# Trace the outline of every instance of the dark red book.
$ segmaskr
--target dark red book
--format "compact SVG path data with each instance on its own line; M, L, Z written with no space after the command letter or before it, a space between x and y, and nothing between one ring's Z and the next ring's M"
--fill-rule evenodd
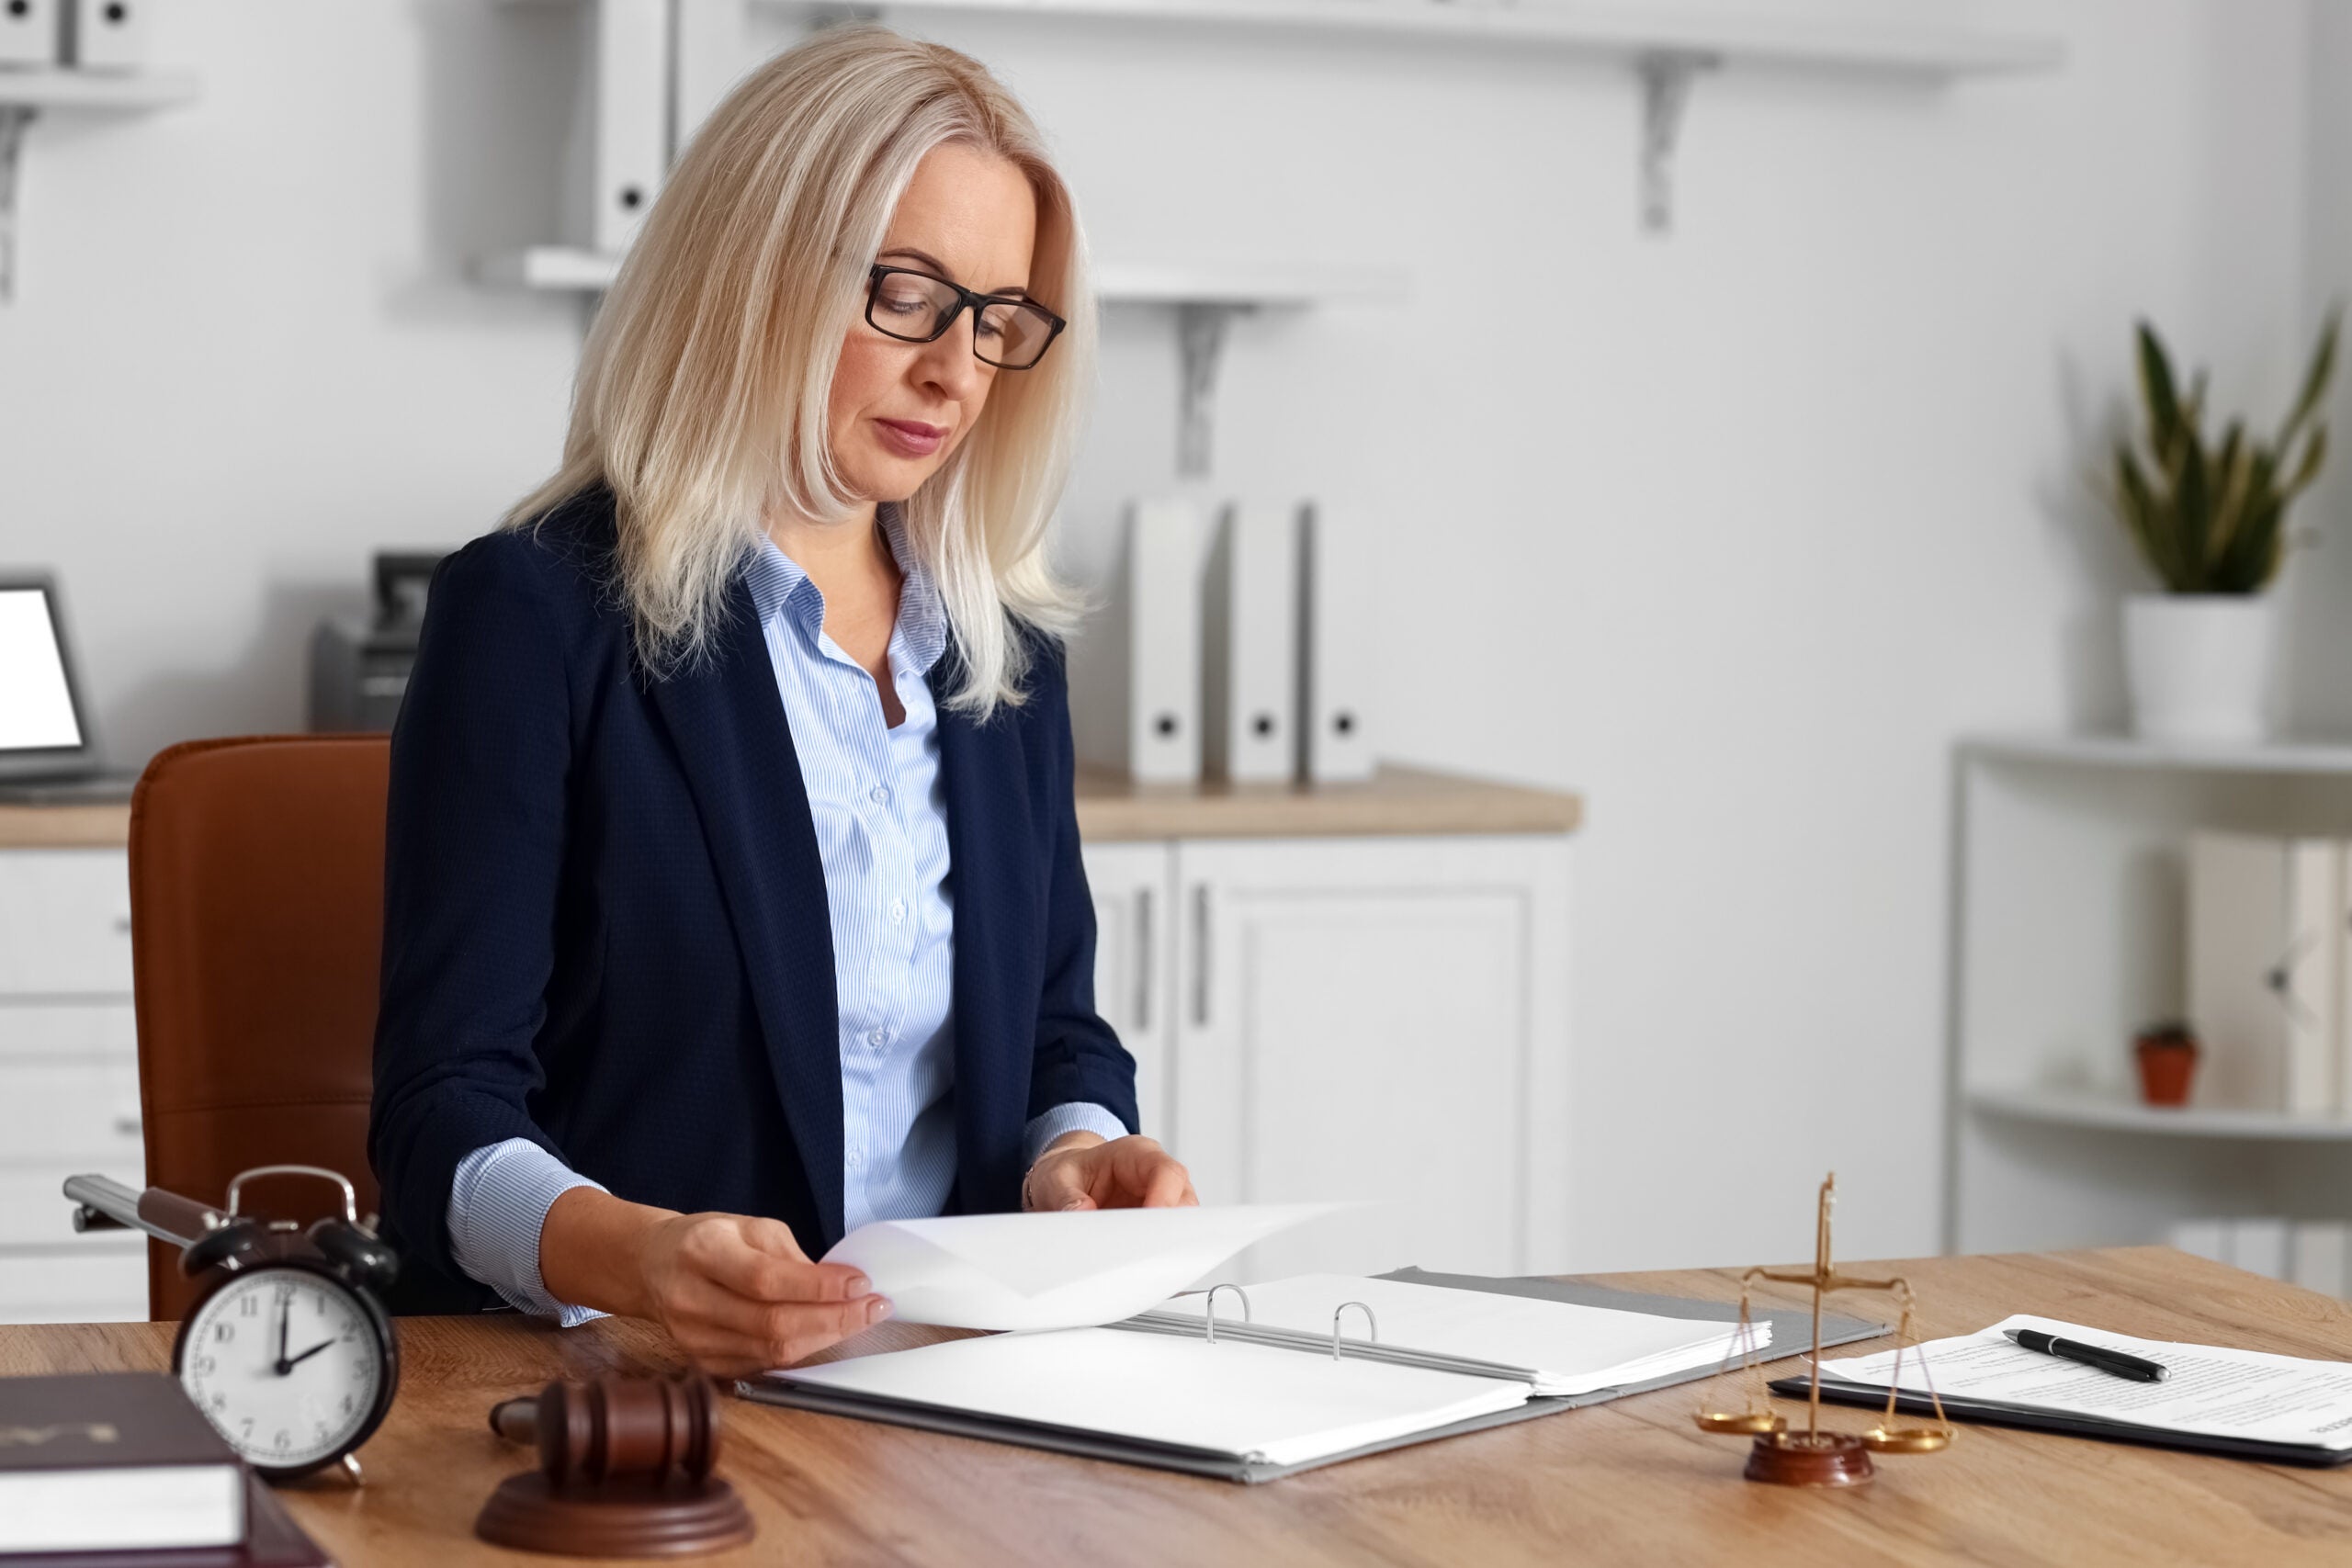
M0 1562L12 1568L52 1561L76 1568L124 1568L186 1564L188 1568L234 1568L261 1563L285 1568L326 1562L171 1377L163 1374L125 1372L0 1378Z

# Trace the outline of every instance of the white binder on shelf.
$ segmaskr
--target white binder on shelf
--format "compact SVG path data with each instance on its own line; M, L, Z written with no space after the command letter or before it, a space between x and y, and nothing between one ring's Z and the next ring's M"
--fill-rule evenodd
M2345 852L2337 840L2201 831L2190 840L2188 1011L2206 1051L2196 1094L2200 1104L2318 1116L2336 1114L2343 1091L2339 1069L2345 939Z
M63 59L76 68L94 71L133 71L146 64L149 13L155 0L63 0ZM44 0L33 0L37 7Z
M1299 777L1313 784L1370 779L1376 764L1367 721L1374 696L1374 558L1359 516L1342 517L1318 501L1302 510L1298 525L1300 552Z
M1259 501L1228 502L1220 518L1204 583L1203 741L1206 772L1236 782L1287 782L1296 767L1298 570L1297 513L1293 507Z
M1202 515L1194 501L1183 495L1166 495L1130 502L1102 614L1091 618L1072 655L1070 675L1075 742L1084 761L1148 783L1193 783L1200 777Z
M0 6L0 66L51 65L60 61L62 46L61 0L12 0Z
M595 0L587 9L589 39L569 160L565 225L569 239L600 254L619 254L632 243L664 180L669 162L672 42L667 0Z

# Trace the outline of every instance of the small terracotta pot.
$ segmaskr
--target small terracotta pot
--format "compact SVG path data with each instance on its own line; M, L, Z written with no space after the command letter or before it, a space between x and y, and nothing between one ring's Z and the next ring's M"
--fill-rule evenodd
M2143 1101L2152 1106L2179 1107L2187 1105L2199 1052L2195 1041L2177 1038L2143 1036L2135 1041L2135 1053Z

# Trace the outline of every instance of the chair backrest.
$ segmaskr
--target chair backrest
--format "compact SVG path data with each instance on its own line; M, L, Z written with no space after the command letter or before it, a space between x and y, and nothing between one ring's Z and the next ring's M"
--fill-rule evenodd
M134 791L129 844L137 1027L147 1183L216 1205L238 1171L270 1164L309 1164L340 1171L355 1183L364 1215L377 1208L377 1190L365 1155L379 964L389 738L371 735L255 737L181 743L154 757ZM182 1317L195 1292L179 1272L176 1248L149 1243L150 1314L158 1319ZM323 1183L269 1182L254 1187L260 1205L290 1217L313 1217L339 1201Z

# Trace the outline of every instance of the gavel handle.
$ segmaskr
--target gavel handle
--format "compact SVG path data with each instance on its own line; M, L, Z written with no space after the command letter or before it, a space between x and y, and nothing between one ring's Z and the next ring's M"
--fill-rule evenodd
M505 1400L494 1405L490 1412L490 1424L493 1432L505 1439L526 1444L537 1443L539 1395L527 1395Z

